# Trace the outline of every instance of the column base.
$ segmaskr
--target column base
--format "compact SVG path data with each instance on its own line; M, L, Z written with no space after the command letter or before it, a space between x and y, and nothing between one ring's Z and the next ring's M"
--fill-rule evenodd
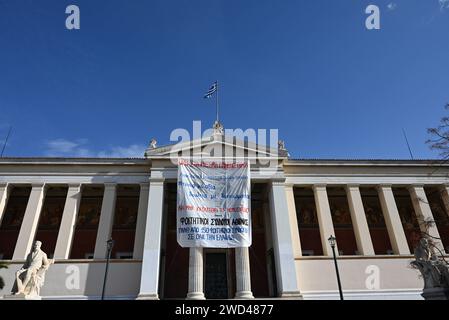
M251 291L238 291L240 292L236 292L234 300L235 299L254 299L254 297Z
M189 292L187 295L186 300L204 300L206 299L204 293L202 292Z
M34 295L16 294L12 294L10 295L5 295L3 296L3 300L41 300L43 299L39 296Z
M293 291L289 292L283 292L280 297L280 298L285 299L297 299L302 300L303 298L302 294L298 291Z
M159 298L158 294L139 294L136 299L137 300L159 300Z

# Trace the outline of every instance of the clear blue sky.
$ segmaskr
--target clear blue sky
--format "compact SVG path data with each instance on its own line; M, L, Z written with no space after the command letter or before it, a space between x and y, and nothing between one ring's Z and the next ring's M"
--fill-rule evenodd
M180 1L70 0L0 0L0 141L4 139L9 126L14 126L5 156L123 156L140 155L152 137L156 137L160 144L168 143L171 130L179 127L191 130L193 120L200 120L209 127L214 121L214 103L201 98L216 78L221 84L222 121L227 128L277 128L293 157L320 158L410 158L401 130L405 128L416 158L433 158L438 156L425 145L427 127L434 126L445 113L443 106L449 99L449 0L443 0L339 0L268 0L186 0ZM365 9L370 2L381 8L381 31L368 31L365 27ZM81 30L70 31L65 28L65 7L70 4L79 5L81 12Z

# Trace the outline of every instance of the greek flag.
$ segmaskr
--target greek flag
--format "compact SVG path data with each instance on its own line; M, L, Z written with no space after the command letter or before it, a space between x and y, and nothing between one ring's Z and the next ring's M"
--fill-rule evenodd
M206 99L212 98L211 97L217 90L217 82L215 82L209 89L205 95L204 96L205 100Z

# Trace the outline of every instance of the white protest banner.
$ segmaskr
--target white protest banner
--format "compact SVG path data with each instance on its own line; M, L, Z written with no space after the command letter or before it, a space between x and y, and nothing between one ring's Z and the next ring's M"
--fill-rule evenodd
M251 232L250 201L250 172L249 161L194 160L178 159L177 213L177 241L183 247L233 248L238 247L249 247L252 241Z

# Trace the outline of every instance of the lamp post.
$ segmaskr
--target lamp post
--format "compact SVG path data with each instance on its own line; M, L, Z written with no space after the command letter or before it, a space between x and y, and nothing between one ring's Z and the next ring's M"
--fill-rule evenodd
M114 244L114 240L110 239L107 242L107 259L105 272L103 286L101 300L104 300L105 289L106 285L108 271L109 263L110 258L112 250Z
M340 300L344 300L342 291L341 284L338 267L335 250L336 243L336 239L332 234L328 239L330 245L332 249L334 262L335 266L337 279L340 297Z

